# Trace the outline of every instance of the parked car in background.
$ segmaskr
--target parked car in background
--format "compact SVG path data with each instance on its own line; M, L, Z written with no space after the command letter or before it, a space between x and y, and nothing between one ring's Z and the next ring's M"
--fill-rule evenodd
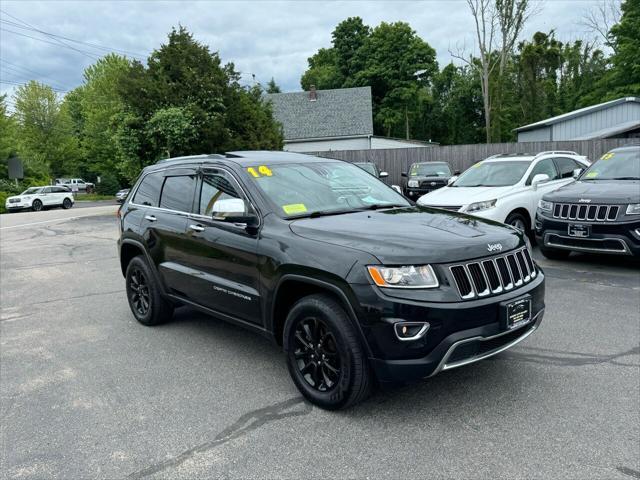
M29 209L37 211L50 207L61 207L65 209L71 208L74 203L74 197L71 191L62 186L43 186L39 187L30 187L19 195L13 196L7 198L5 204L7 211L15 211Z
M64 185L69 187L73 191L83 191L87 193L91 192L95 189L95 185L90 182L86 182L80 178L57 178L55 181L56 185Z
M449 185L426 195L417 200L419 205L440 208L467 213L511 225L528 234L532 232L537 206L543 195L575 181L575 177L590 165L586 157L567 151L546 151L536 155L524 154L512 154L496 155L475 164L457 178L452 178Z
M453 175L447 162L422 162L412 164L408 172L403 172L402 176L407 178L404 190L404 195L408 198L415 200L427 193L446 186L449 179Z
M377 178L384 178L388 177L388 172L382 171L381 172L376 163L370 162L354 162L354 166L355 165L366 171Z
M535 235L543 255L551 259L562 259L567 257L571 251L640 256L640 144L615 149L606 154L582 173L575 183L570 184L543 196L539 203L535 225Z
M128 187L117 192L115 196L118 203L123 203L126 199L130 191Z
M176 305L186 304L266 336L283 347L286 363L294 384L310 402L327 409L345 408L364 399L376 383L416 380L491 357L521 342L539 327L544 315L544 274L535 264L523 233L496 223L440 210L419 208L377 179L348 162L286 152L232 152L225 155L192 156L165 161L145 169L119 212L119 260L132 313L140 323L151 326L170 320ZM218 365L234 373L237 364Z

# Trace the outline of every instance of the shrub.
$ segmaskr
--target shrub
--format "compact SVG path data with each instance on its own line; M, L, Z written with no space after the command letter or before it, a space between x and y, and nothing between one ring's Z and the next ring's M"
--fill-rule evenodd
M120 184L116 176L112 174L108 173L101 176L101 182L96 185L96 193L103 195L114 195L121 189Z
M13 193L4 191L0 191L0 213L6 213L5 203L7 198L8 197L14 195Z

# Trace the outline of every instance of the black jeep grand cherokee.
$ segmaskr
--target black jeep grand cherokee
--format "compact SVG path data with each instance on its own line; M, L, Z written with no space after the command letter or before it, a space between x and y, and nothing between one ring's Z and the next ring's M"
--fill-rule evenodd
M542 253L547 257L553 259L562 259L567 257L571 251L640 256L640 144L612 150L582 173L576 181L544 196L539 203L535 224L535 234Z
M498 223L451 212L413 206L398 193L358 167L344 162L284 152L234 152L224 155L193 156L164 161L145 169L119 212L121 233L119 251L129 304L137 320L148 326L170 320L175 306L185 304L266 335L283 346L292 379L306 398L324 408L337 409L365 399L374 382L391 382L418 379L488 357L519 343L539 326L544 312L544 275L533 261L524 237L516 230Z

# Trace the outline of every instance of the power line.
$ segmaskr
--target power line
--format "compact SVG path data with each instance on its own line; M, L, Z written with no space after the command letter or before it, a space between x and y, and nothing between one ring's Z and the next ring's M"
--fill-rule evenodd
M63 89L68 89L69 87L59 82L54 80L50 77L39 72L34 71L22 66L14 64L0 58L0 62L7 64L1 69L5 70L9 70L9 72L23 75L32 74L38 76L36 77L47 79Z
M68 37L44 31L34 27L28 27L12 21L4 20L0 20L0 22L13 27L36 32L55 38L65 40L90 47L108 52L117 52L144 60L145 56L138 53L112 47L82 41ZM3 11L3 13L7 13Z
M32 25L10 14L5 11L0 9L0 12L35 30L45 35L49 36L55 40L55 43L75 51L83 55L93 59L99 59L91 53L78 49L70 45L63 41L53 37L45 32L38 29ZM48 43L52 43L42 39L41 39L17 32L5 29L1 29L5 31L30 38L42 41Z
M28 85L28 83L16 81L6 80L2 79L4 80L0 80L0 84L5 84L17 86L24 86ZM52 90L58 93L68 93L68 91L59 89L49 86Z
M94 60L98 60L99 57L67 45L63 43L50 41L25 34L6 29L7 28L0 27L0 31L11 33L21 36L33 39L41 42L50 44L58 46L63 46L70 49L82 54L83 55Z

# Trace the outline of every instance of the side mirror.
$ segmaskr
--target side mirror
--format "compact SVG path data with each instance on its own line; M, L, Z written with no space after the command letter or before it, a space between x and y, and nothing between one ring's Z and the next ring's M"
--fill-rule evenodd
M535 190L537 188L538 184L543 183L549 181L550 177L546 174L538 174L533 177L531 184Z
M407 176L407 172L403 172L402 171L401 176L406 178Z
M579 177L584 170L583 168L578 168L573 170L573 178L576 179Z
M379 178L385 178L389 176L388 172L384 171L381 171L379 174Z
M450 177L447 182L447 186L449 186L455 182L458 178L458 177L459 176L455 175L451 177Z
M459 171L461 170L455 170L454 172L454 176L459 176L461 172Z

